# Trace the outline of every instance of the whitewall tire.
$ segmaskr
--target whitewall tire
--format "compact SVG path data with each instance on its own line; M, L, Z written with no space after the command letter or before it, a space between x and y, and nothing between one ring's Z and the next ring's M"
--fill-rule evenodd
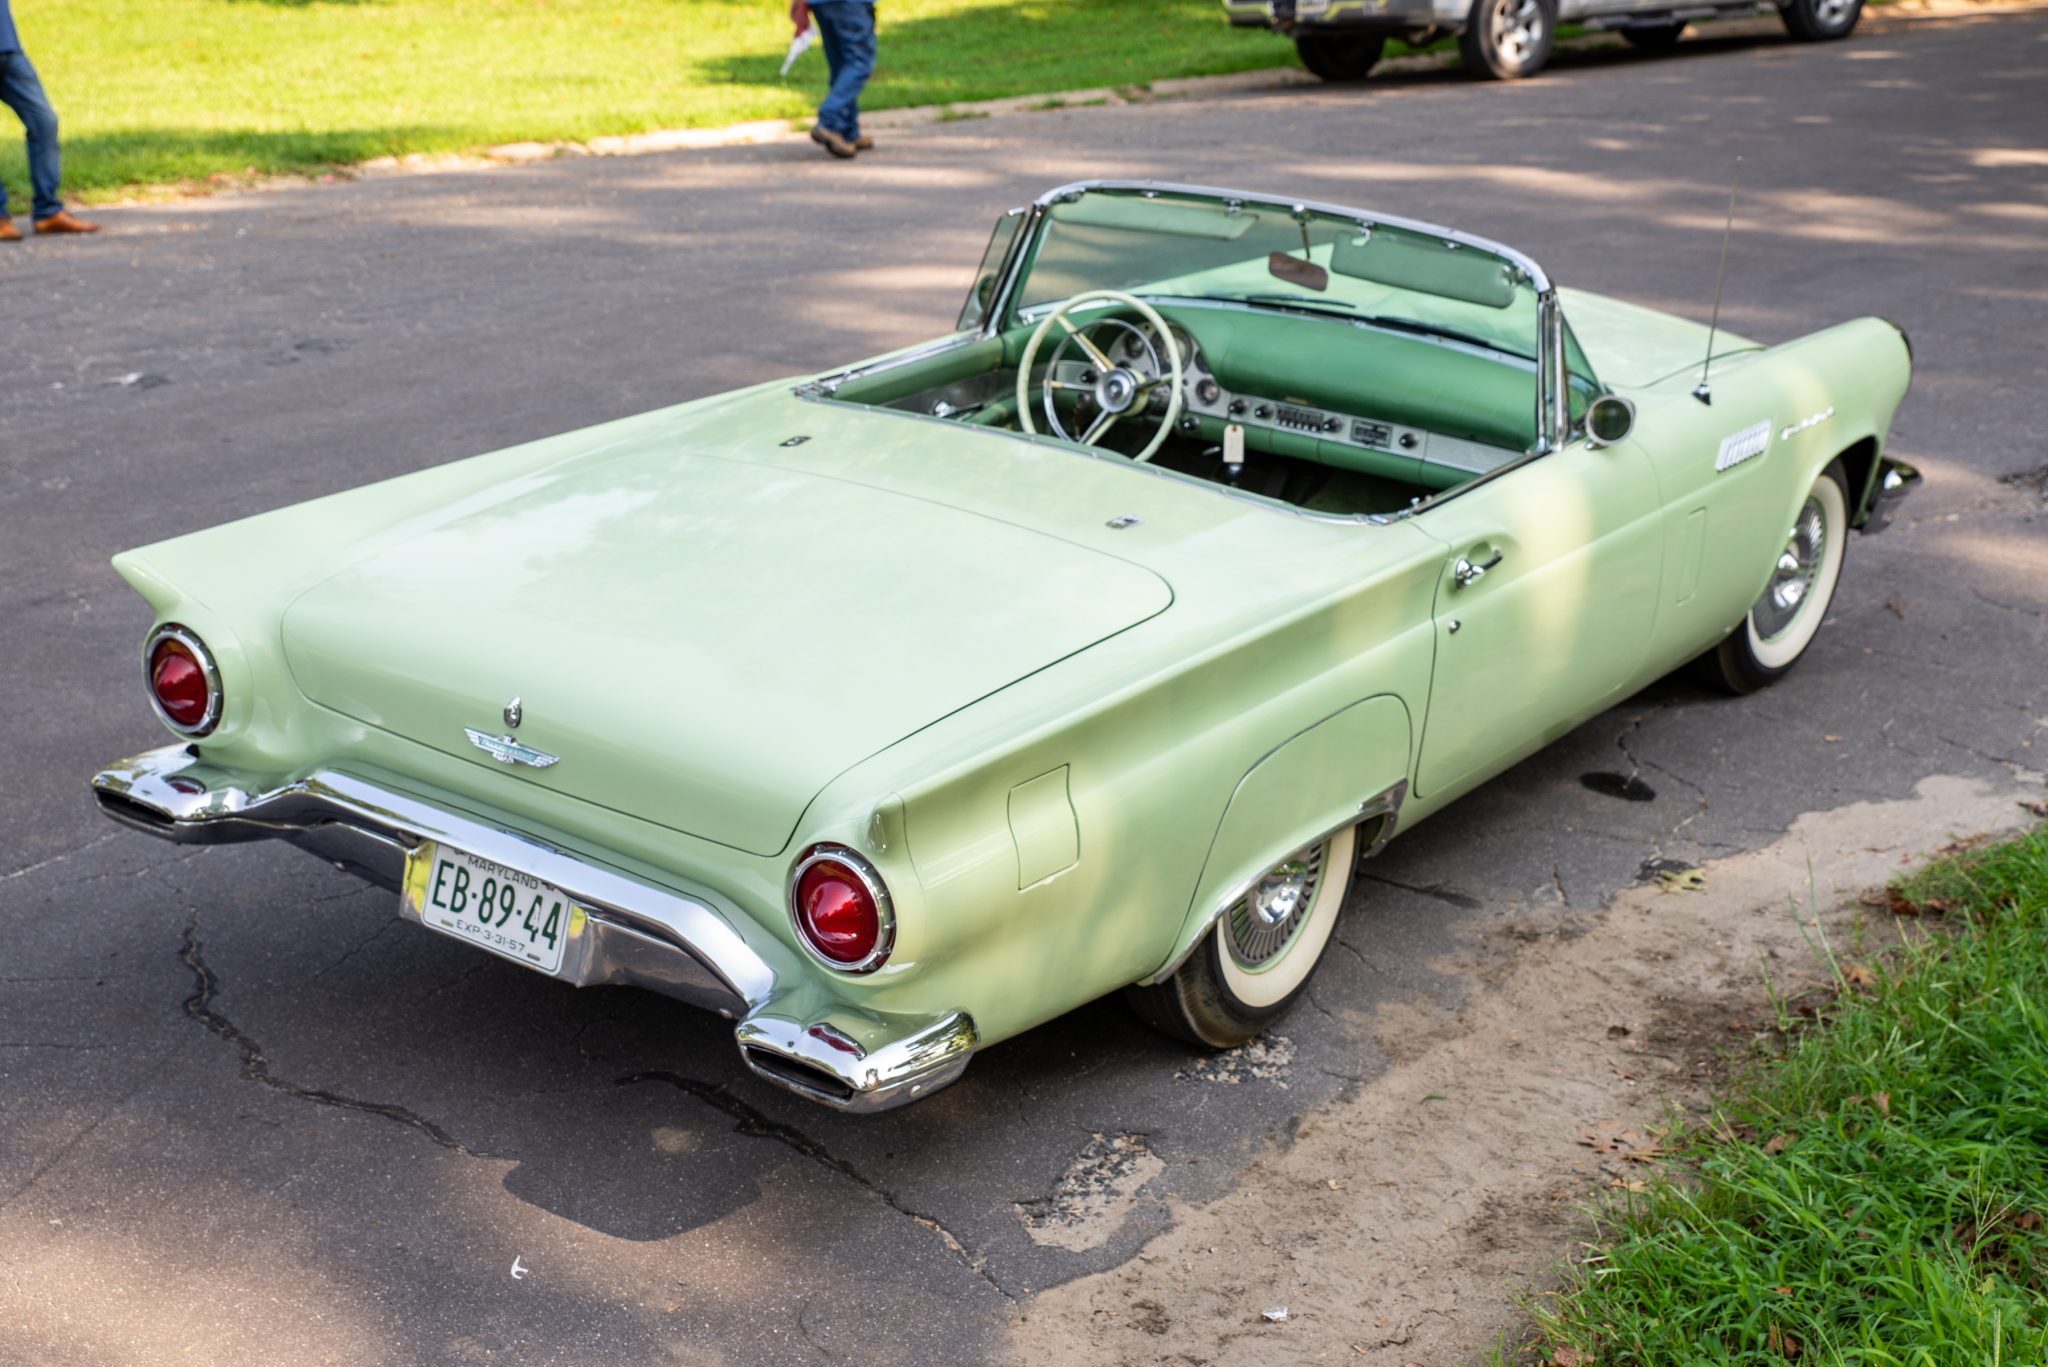
M1732 692L1749 693L1766 686L1787 673L1806 651L1821 628L1839 582L1849 525L1845 472L1838 461L1823 470L1796 513L1763 593L1711 658L1720 682Z
M1174 974L1158 984L1132 987L1127 994L1137 1012L1154 1027L1175 1038L1211 1048L1231 1048L1250 1041L1283 1015L1301 995L1328 947L1347 892L1356 855L1356 828L1347 828L1281 860L1220 916L1215 926Z

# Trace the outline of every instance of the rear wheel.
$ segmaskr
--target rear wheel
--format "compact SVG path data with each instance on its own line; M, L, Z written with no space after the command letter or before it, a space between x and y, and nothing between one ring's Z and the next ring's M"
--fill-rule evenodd
M1675 47L1687 27L1685 23L1627 27L1619 30L1622 37L1630 45L1640 50L1651 52L1665 52Z
M1349 82L1363 79L1381 58L1385 43L1384 34L1347 32L1300 34L1295 39L1298 54L1305 68L1322 79L1335 82Z
M1557 0L1475 0L1459 40L1463 62L1474 75L1490 79L1520 79L1534 74L1546 64L1554 45L1558 10Z
M1268 871L1218 919L1217 924L1173 975L1159 984L1129 987L1127 996L1137 1013L1157 1030L1187 1042L1220 1050L1247 1043L1285 1013L1304 991L1329 942L1350 880L1356 848L1354 827L1291 855Z
M1828 41L1844 38L1852 31L1860 17L1864 0L1785 0L1780 11L1782 21L1792 37L1802 41Z
M1818 633L1834 595L1842 565L1849 519L1845 471L1838 460L1823 470L1798 511L1764 592L1735 630L1704 661L1712 678L1732 693L1745 694L1759 690L1789 672Z

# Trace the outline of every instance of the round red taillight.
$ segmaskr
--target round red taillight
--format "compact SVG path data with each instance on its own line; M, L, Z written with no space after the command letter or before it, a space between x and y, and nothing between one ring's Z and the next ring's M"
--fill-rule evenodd
M217 671L202 641L181 627L167 626L154 633L145 652L145 674L150 697L162 719L174 729L193 736L210 732L218 721L221 701Z
M852 852L824 846L809 852L794 871L791 893L793 920L806 946L829 966L848 971L865 972L881 966L891 947L894 926L887 892L878 875Z

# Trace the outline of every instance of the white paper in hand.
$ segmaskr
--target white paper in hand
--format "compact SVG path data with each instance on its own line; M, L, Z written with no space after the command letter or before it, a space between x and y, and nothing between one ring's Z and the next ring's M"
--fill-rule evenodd
M815 20L794 36L780 71L781 77L785 79L798 57L815 43L817 36Z

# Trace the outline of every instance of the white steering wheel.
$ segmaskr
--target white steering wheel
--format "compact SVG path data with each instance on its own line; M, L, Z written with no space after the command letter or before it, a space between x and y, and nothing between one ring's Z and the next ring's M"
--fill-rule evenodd
M1146 408L1152 390L1161 383L1169 384L1169 402L1150 441L1132 459L1144 463L1157 452L1181 413L1183 370L1181 352L1168 324L1149 304L1131 294L1098 288L1073 295L1042 321L1030 337L1019 364L1017 390L1019 424L1026 433L1035 435L1030 398L1032 368L1045 337L1056 323L1066 332L1046 367L1041 384L1043 411L1053 435L1095 446L1119 419ZM1116 362L1086 334L1088 328L1105 324L1121 328L1137 337L1151 363L1148 374ZM1077 437L1062 425L1054 401L1055 391L1077 391L1093 399L1099 413ZM1121 319L1102 317L1077 328L1067 316L1080 306L1110 301L1134 310L1153 330L1151 334ZM1058 379L1058 363L1070 345L1078 345L1092 363L1092 382L1076 384ZM1153 337L1162 342L1165 354L1163 363Z

